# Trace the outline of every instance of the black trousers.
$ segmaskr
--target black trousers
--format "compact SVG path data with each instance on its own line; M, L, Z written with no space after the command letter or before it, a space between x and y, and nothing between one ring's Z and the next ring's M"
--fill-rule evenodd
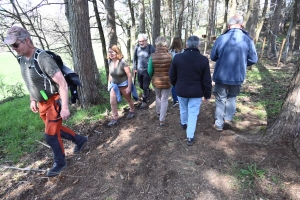
M148 70L138 70L138 80L139 86L143 91L143 102L147 103L147 102L149 95L149 87L151 80L151 79L147 71Z

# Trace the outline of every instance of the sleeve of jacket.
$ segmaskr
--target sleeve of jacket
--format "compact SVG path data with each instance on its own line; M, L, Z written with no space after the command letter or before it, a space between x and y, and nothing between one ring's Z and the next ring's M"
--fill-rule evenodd
M137 70L137 50L138 46L135 46L134 50L133 61L133 69L136 70Z
M203 72L202 80L203 92L205 99L210 99L211 97L212 86L212 82L210 70L209 62L207 58L206 57L206 61L205 66Z
M217 50L218 44L218 40L217 38L216 42L215 42L213 47L211 51L210 58L212 61L217 61L218 59L218 54Z
M247 66L250 66L254 64L258 61L258 58L254 43L251 39L250 43L250 47L249 52L247 58Z
M148 62L148 70L147 70L150 77L151 78L152 78L153 72L153 65L152 58L150 55Z
M174 86L175 86L177 79L177 69L174 62L174 58L173 58L170 69L169 70L169 75L170 83Z

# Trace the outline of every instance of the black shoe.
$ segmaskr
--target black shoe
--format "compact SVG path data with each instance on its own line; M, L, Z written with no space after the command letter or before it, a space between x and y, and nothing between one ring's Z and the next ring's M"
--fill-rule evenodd
M187 124L181 124L182 127L185 131L187 128Z
M143 102L142 103L140 107L140 109L144 109L147 108L147 103Z
M83 150L83 149L87 143L88 139L88 137L87 136L83 136L81 143L76 145L74 148L73 153L78 153Z
M173 103L173 107L177 106L178 104L179 106L179 102L177 101Z
M54 163L52 168L46 173L46 176L51 177L59 175L67 166L67 165L66 161L64 164L58 165L55 163Z
M195 138L187 138L187 144L188 146L192 146L195 140Z

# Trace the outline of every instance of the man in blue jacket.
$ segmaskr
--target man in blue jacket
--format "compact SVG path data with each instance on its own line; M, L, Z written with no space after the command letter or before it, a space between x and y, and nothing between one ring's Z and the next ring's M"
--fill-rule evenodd
M236 97L240 91L241 85L244 81L246 74L246 68L256 63L258 59L255 47L253 41L248 35L248 33L242 30L243 26L243 17L237 15L230 18L228 30L216 40L210 55L211 60L216 62L213 75L213 81L215 82L214 93L216 99L215 102L216 107L215 114L215 122L214 126L218 131L222 131L225 123L232 127L232 119L236 111Z
M205 56L201 55L198 48L200 45L200 39L196 36L190 36L186 42L187 49L182 53L176 55L173 59L169 73L170 81L173 86L176 85L175 89L178 97L180 109L180 119L182 127L186 131L187 137L187 145L193 145L195 138L194 134L196 127L197 119L202 101L202 97L204 97L204 101L207 101L211 96L212 83L209 64L209 60Z

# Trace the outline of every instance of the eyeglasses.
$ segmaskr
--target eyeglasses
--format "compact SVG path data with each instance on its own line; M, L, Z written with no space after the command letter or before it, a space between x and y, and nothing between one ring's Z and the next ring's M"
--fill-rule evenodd
M146 42L148 40L140 40L142 41L137 41L140 43Z
M112 51L107 52L110 54L116 54L116 52Z
M20 47L18 46L23 42L18 42L20 43L15 43L9 46L16 48Z

